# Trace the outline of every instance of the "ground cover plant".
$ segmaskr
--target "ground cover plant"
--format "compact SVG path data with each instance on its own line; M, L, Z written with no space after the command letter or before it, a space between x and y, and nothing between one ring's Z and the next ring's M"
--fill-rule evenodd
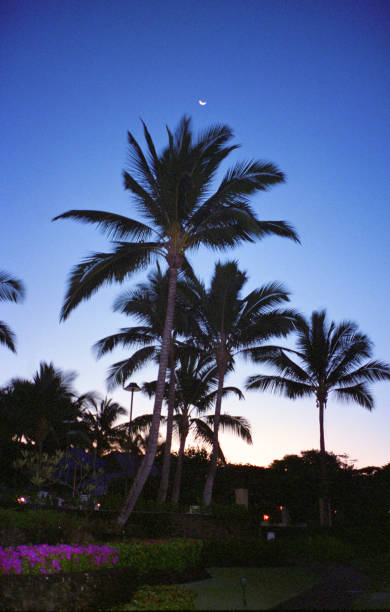
M25 545L14 547L0 548L0 574L37 574L42 573L47 574L51 573L77 571L89 571L104 567L109 568L118 563L118 554L116 550L106 546L100 546L76 547L64 544L53 546L44 544L37 546L29 546Z
M143 586L137 590L131 602L117 608L117 610L125 611L136 610L195 610L195 605L194 603L196 594L188 588L170 585L158 585L154 586Z

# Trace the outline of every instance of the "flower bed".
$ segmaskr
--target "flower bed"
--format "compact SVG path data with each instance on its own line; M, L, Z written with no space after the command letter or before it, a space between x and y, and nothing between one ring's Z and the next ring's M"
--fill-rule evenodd
M130 601L136 589L143 585L180 582L184 576L186 581L198 576L200 565L202 542L176 539L165 541L138 541L124 542L114 546L98 546L78 547L62 545L54 546L23 546L1 549L0 558L0 591L3 595L0 599L0 610L67 610L107 608Z
M51 546L44 544L37 546L29 546L23 545L15 547L0 548L0 574L36 574L41 573L46 574L50 573L76 571L88 571L102 567L113 567L118 561L118 554L116 550L105 546L99 546L77 547L63 544L55 546Z

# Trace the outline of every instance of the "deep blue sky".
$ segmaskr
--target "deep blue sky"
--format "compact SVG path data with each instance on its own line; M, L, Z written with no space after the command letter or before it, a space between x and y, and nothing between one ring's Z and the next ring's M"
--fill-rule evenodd
M299 230L302 247L276 237L220 255L221 260L235 257L250 276L246 291L271 280L282 280L292 292L292 305L306 314L324 306L333 320L352 319L375 341L375 356L390 361L389 300L389 37L390 5L389 1L204 0L192 1L4 0L0 3L1 77L1 194L2 210L0 267L25 280L28 295L23 305L1 304L1 316L18 335L18 355L0 347L0 386L14 376L32 377L41 360L52 361L58 368L78 370L77 391L95 389L104 394L107 366L124 356L121 350L97 363L90 348L99 339L130 322L111 311L111 304L121 287L104 289L77 309L63 325L58 322L69 269L91 251L109 249L108 241L92 228L67 221L51 222L52 217L73 207L111 210L132 216L136 214L122 183L121 172L126 165L126 130L142 140L139 118L144 118L159 148L166 144L165 123L173 128L185 112L193 117L195 131L217 121L231 125L242 148L229 160L256 158L272 160L287 174L288 182L253 200L261 219L287 219ZM226 402L225 410L246 416L253 425L254 447L223 437L223 448L228 460L265 465L287 453L318 447L318 425L314 401L297 402L249 391L244 402ZM347 453L361 465L389 463L389 383L374 385L376 408L372 414L357 406L330 402L326 417L326 440L329 451ZM193 261L197 273L207 282L218 255L202 250ZM240 385L257 367L241 363L229 382ZM135 414L151 410L151 403L136 395ZM133 378L139 382L153 378L155 371L151 367ZM112 397L128 406L129 396L120 389ZM199 97L208 101L205 107L198 106ZM143 279L138 274L126 286Z

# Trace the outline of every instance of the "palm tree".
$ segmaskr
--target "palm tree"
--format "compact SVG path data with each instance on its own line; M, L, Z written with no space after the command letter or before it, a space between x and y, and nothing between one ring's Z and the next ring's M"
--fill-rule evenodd
M76 376L75 372L65 372L51 364L41 362L39 369L35 374L32 380L16 378L11 380L4 392L3 399L8 411L12 416L16 439L24 439L27 443L35 445L40 459L43 451L48 452L66 448L69 442L68 433L70 429L78 429L79 436L83 434L82 430L78 423L85 399L93 397L91 393L78 397L74 390L73 383Z
M195 439L213 448L213 440L214 414L205 414L215 402L217 391L218 374L209 357L201 356L182 351L180 355L180 366L175 373L176 386L175 391L175 408L174 425L179 437L179 449L175 476L172 491L172 502L178 503L180 495L182 468L187 438L192 429ZM244 440L249 444L252 444L250 425L246 419L240 416L232 416L226 413L221 415L219 424L222 430L230 431ZM241 391L235 387L223 387L222 392L223 397L233 393L240 399L244 399ZM221 447L218 442L217 456L222 462L226 463Z
M113 443L117 441L118 435L114 425L118 418L126 414L126 410L116 402L106 398L98 402L94 397L88 401L88 409L84 409L82 416L81 421L86 427L88 432L88 436L95 451L97 457L101 457L105 453L111 450Z
M214 273L208 291L202 283L196 280L189 284L189 302L193 304L193 318L196 323L195 340L199 347L213 355L218 373L218 390L216 398L213 433L213 448L209 470L204 489L203 500L206 505L210 505L216 472L218 455L218 437L224 382L227 371L234 368L235 356L239 353L248 354L248 349L260 345L273 337L286 336L294 327L295 311L274 308L289 299L287 290L279 283L270 283L254 290L245 297L241 297L241 291L247 279L246 274L238 269L237 261L216 264Z
M118 297L114 304L114 310L136 318L141 325L121 329L118 333L105 337L95 344L98 359L118 346L126 347L140 347L128 358L115 363L111 366L108 381L109 388L113 388L119 384L124 385L129 377L149 361L153 360L158 363L161 351L161 344L167 304L168 290L168 273L163 274L157 262L157 268L149 274L147 283L139 283L135 290L125 292ZM170 375L169 393L167 398L168 410L166 424L167 428L164 449L164 456L158 498L158 502L165 502L168 489L170 466L173 419L174 391L175 391L173 374L175 368L176 334L185 332L186 324L185 313L183 309L176 309L174 327L172 331L168 364ZM182 284L179 279L178 288Z
M328 396L332 392L338 400L353 401L371 411L374 406L374 400L368 389L368 383L383 380L390 380L390 366L384 362L373 360L367 361L372 355L373 345L366 335L359 332L357 325L350 321L344 321L337 325L333 320L329 325L326 319L326 310L312 312L310 321L301 315L297 317L296 329L298 350L277 347L270 350L256 350L252 352L252 360L274 366L279 374L267 375L259 374L249 377L246 384L246 389L256 389L281 393L292 399L314 395L319 416L321 471L322 489L320 503L320 524L325 526L330 524L324 428L324 412L327 406ZM289 355L296 356L298 360L293 360Z
M118 425L113 429L116 436L116 444L119 448L136 456L142 456L146 455L153 416L154 415L146 413L135 418L130 422L124 422ZM158 440L158 445L157 454L161 454L164 445L160 438ZM165 420L164 417L160 417L162 422Z
M8 301L16 303L24 299L25 293L25 289L23 283L19 280L13 278L6 272L0 270L0 301ZM11 351L16 352L15 341L15 335L5 322L0 321L0 344L6 345Z
M174 371L175 391L175 415L173 419L173 427L179 437L179 448L174 481L172 491L172 502L178 503L180 495L182 468L186 444L189 433L192 431L197 440L208 446L213 446L213 434L214 414L204 414L211 408L215 401L216 395L216 386L218 379L216 368L211 357L188 347L181 346L178 351L179 367ZM251 445L252 441L249 422L242 417L226 414L221 414L221 428L237 435ZM143 384L143 391L150 397L154 396L157 380ZM243 399L242 391L235 387L223 387L223 397L233 393L240 399ZM218 459L226 463L221 447L218 444ZM170 389L166 387L167 397Z
M182 268L190 269L185 254L203 245L216 249L232 248L243 241L252 242L270 234L283 236L298 241L295 230L283 221L259 221L249 204L248 197L285 180L283 174L273 163L254 161L239 163L227 171L216 191L210 195L213 179L221 163L238 146L229 144L233 135L229 127L222 125L212 126L195 139L192 132L190 118L184 116L173 134L167 127L168 144L159 155L147 128L143 123L148 152L146 157L132 133L128 133L130 153L130 172L124 171L125 189L130 190L140 213L149 224L110 212L81 210L71 210L54 218L72 218L82 222L95 224L115 241L111 253L96 253L88 257L73 269L60 319L65 320L76 306L97 291L102 285L113 281L122 282L136 271L144 269L157 257L165 257L169 271L169 288L161 351L152 425L148 452L118 517L118 524L123 527L131 513L152 467L156 450L173 322L178 271Z

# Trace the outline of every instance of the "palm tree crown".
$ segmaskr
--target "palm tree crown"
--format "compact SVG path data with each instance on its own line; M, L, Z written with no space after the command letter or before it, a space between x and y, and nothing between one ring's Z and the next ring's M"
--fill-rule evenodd
M88 436L96 450L97 457L100 457L111 449L113 443L117 441L118 434L115 428L114 424L120 416L126 415L126 410L116 402L106 398L98 402L95 398L91 398L88 402L88 409L84 409L82 416L82 422L87 428L88 432Z
M369 410L373 410L374 402L367 383L390 379L390 366L383 362L375 360L366 361L372 356L373 345L366 335L359 332L357 325L349 320L336 325L333 321L327 324L325 311L314 311L309 320L302 316L297 317L296 329L298 350L275 348L273 350L253 353L253 360L275 366L280 375L254 375L248 379L246 387L252 389L269 390L282 393L292 399L313 395L316 397L317 407L321 404L325 407L330 393L334 393L337 399L355 402ZM298 356L298 362L293 360L290 355Z
M248 197L284 181L284 174L272 163L256 161L238 163L226 173L217 190L210 195L211 184L221 163L238 146L229 144L233 136L231 129L224 125L211 126L196 139L191 130L191 120L184 116L173 134L167 127L169 144L159 156L146 126L143 122L144 134L148 150L146 156L132 134L128 133L130 170L123 173L125 189L130 191L138 210L148 224L113 213L93 210L71 210L53 219L70 218L95 225L115 241L112 253L95 253L73 268L61 316L64 320L82 300L87 299L103 284L114 281L121 282L134 271L147 267L153 259L161 255L166 258L170 266L181 267L186 250L204 245L214 248L234 247L242 241L252 242L272 233L299 241L292 226L283 221L259 221L249 204Z

